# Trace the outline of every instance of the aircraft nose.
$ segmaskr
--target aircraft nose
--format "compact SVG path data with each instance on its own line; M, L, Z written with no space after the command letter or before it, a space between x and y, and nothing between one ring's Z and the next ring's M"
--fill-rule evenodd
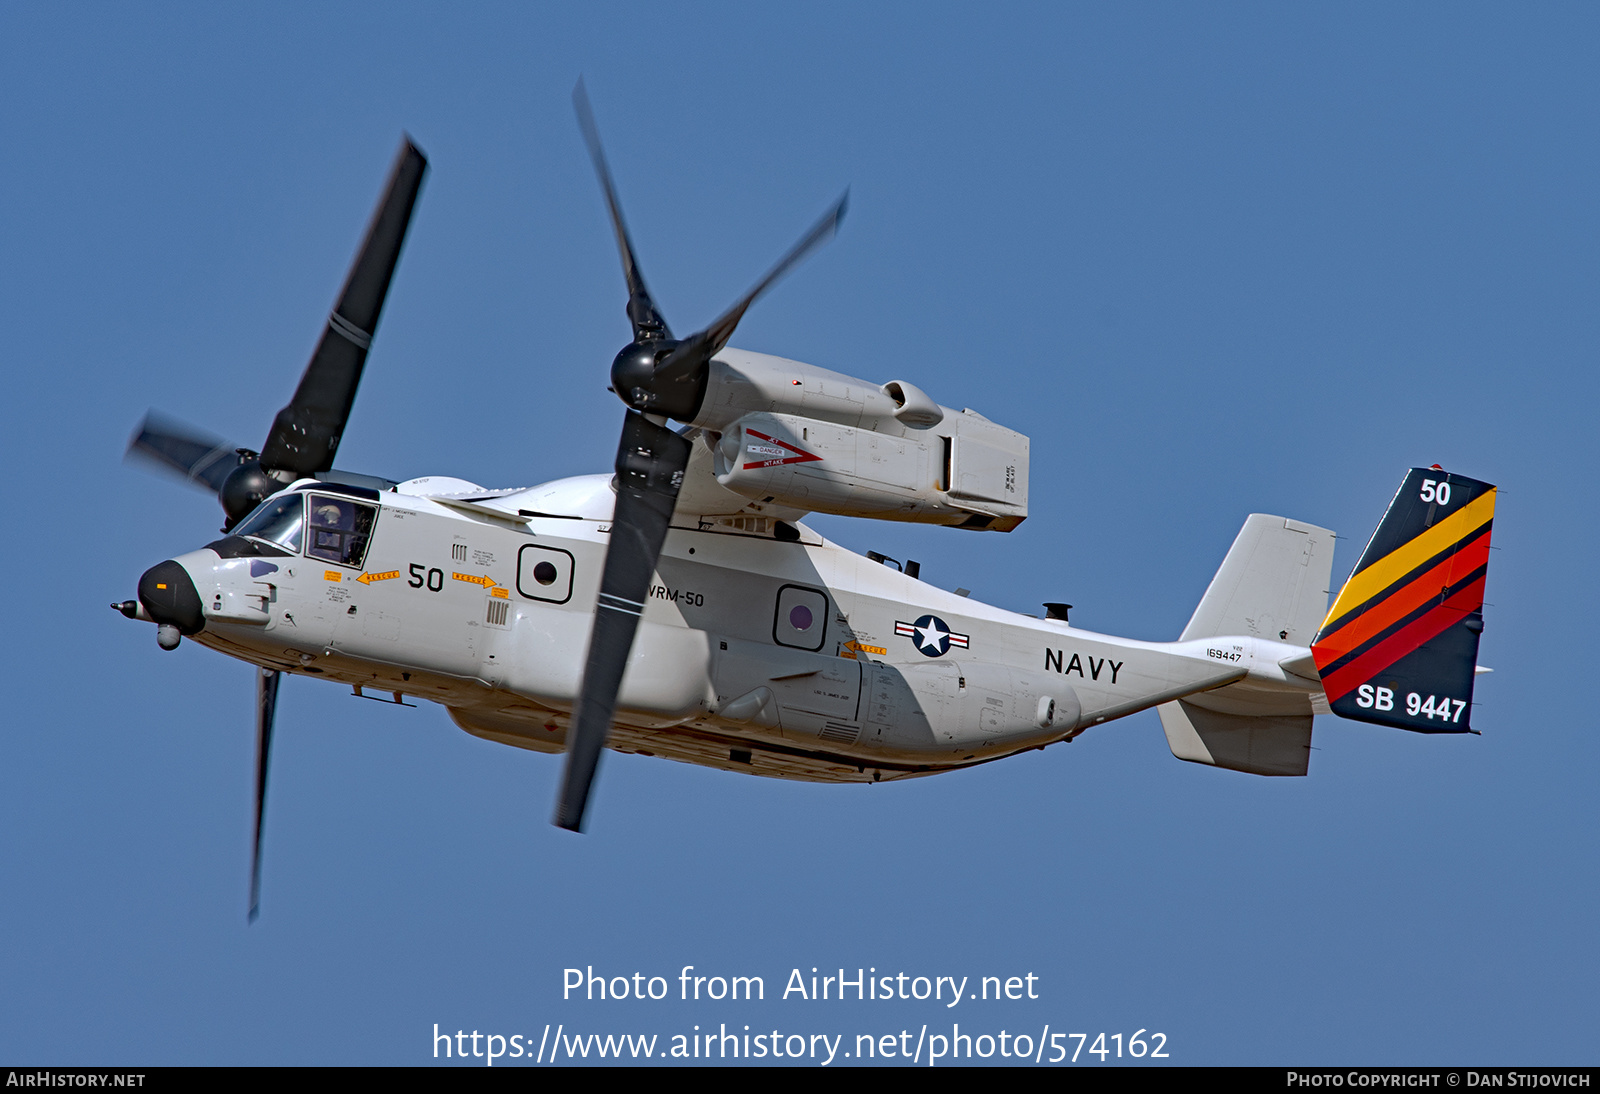
M184 567L174 560L167 560L147 570L140 579L138 585L138 598L152 619L165 628L171 626L181 635L191 636L204 628L204 617L202 603L195 585Z

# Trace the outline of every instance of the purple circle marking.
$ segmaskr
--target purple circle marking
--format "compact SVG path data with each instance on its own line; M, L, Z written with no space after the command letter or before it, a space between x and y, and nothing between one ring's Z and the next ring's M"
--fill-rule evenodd
M797 605L791 611L789 616L791 625L795 630L802 631L809 629L813 622L813 615L809 608L803 605Z

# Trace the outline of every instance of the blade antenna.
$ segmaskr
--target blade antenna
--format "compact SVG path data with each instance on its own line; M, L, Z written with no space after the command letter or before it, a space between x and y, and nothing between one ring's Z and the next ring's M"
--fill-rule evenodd
M635 341L671 338L671 332L655 305L642 277L611 174L604 153L598 129L584 82L580 76L573 91L573 100L579 123L607 204L629 294L627 313L633 328Z
M264 811L271 742L280 675L277 670L259 669L257 679L257 745L255 791L255 828L248 921L252 923L259 917Z

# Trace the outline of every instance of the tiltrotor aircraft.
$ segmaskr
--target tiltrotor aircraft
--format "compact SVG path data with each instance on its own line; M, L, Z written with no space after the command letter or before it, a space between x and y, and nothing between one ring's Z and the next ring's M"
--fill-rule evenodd
M1250 515L1177 642L1134 641L1073 628L1063 604L1034 619L920 582L916 566L853 553L812 532L800 519L814 512L1008 533L1028 516L1029 439L972 411L944 407L909 381L871 382L726 345L749 304L837 229L842 199L752 290L708 328L675 337L645 287L581 82L574 96L622 258L633 337L612 362L611 386L627 406L613 475L580 476L513 491L435 476L400 482L334 471L333 463L427 164L407 141L309 366L257 453L149 416L130 446L221 496L225 537L148 569L122 613L154 624L163 650L186 638L259 667L253 917L259 905L262 822L275 702L282 673L320 677L366 693L435 700L471 735L567 758L554 823L579 830L602 747L771 777L832 782L893 780L956 770L1071 739L1092 727L1154 706L1176 757L1259 775L1305 775L1315 713L1432 733L1468 732L1495 488L1436 468L1412 468L1330 610L1331 531L1280 516Z

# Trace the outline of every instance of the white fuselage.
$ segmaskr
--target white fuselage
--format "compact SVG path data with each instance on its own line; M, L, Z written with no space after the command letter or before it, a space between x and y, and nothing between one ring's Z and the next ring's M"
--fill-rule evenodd
M622 686L609 747L763 775L826 781L861 781L930 774L1069 739L1090 726L1196 692L1252 712L1308 713L1316 685L1278 667L1305 649L1247 636L1159 644L1111 637L995 608L929 585L828 542L802 525L713 523L691 517L668 534ZM331 679L379 694L398 693L442 702L462 728L475 735L539 751L560 752L581 680L610 525L609 476L586 476L514 493L476 491L420 479L383 493L359 568L304 554L226 558L209 548L178 556L198 590L207 621L194 640L260 666ZM294 488L315 497L320 487L309 481Z

